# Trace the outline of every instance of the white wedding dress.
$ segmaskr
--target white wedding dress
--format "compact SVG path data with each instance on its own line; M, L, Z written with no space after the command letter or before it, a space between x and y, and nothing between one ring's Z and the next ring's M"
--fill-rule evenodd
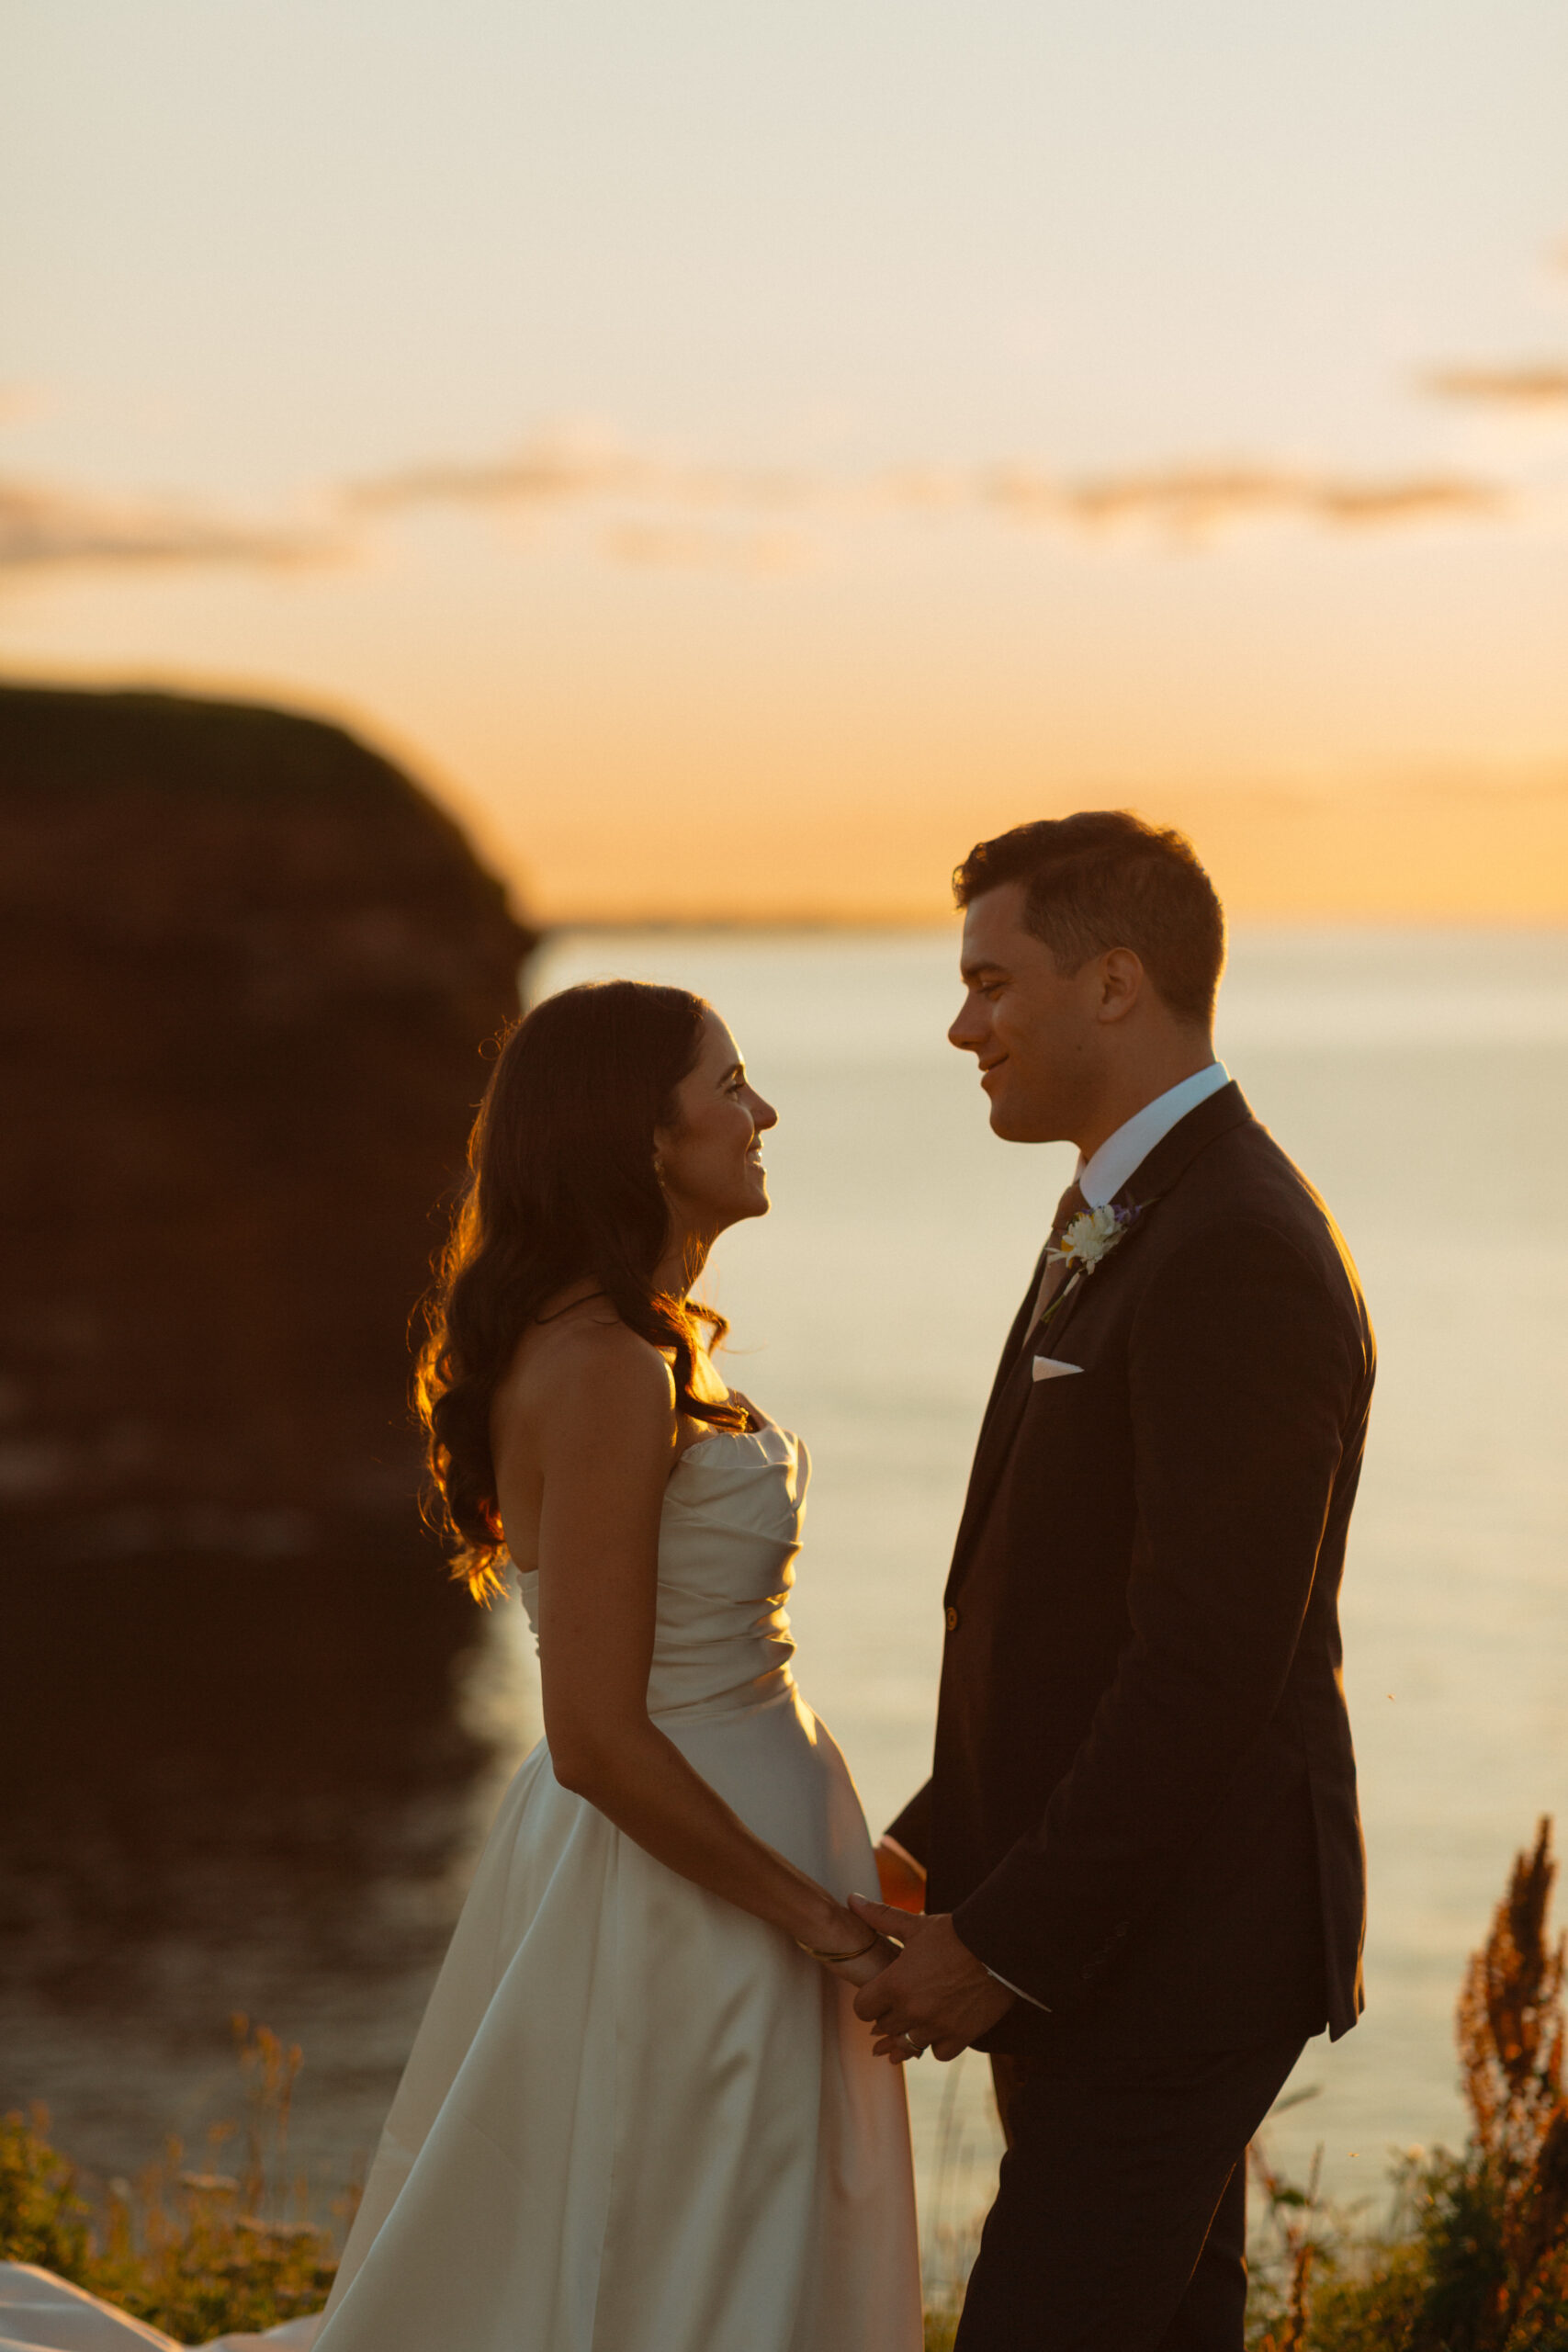
M392 2108L324 2318L218 2341L209 2351L418 2352L920 2352L922 2329L908 2114L901 2072L876 2058L850 1992L779 1932L680 1878L557 1782L542 1742L520 1767L500 1808ZM874 1861L857 1795L839 1750L795 1690L786 1611L808 1469L804 1447L773 1424L711 1436L686 1450L669 1483L660 1522L657 1631L648 1703L658 1724L750 1827L838 1894L874 1889ZM167 2336L46 2272L0 2263L0 2352L179 2352ZM523 1600L536 1627L536 1577L522 1578Z
M391 2109L315 2352L919 2352L922 2329L908 2112L901 2073L877 2058L845 1987L779 1932L665 1868L557 1780L543 1742L525 1759L502 1802ZM786 1610L808 1473L805 1448L768 1422L752 1431L711 1434L685 1451L670 1480L660 1521L657 1630L648 1705L659 1726L754 1831L838 1894L875 1890L873 1853L856 1792L838 1748L795 1687ZM536 1629L536 1576L527 1576L521 1595Z

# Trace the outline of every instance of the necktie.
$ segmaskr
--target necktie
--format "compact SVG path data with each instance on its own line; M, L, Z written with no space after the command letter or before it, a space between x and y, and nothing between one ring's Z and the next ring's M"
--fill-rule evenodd
M1030 1320L1029 1330L1032 1332L1066 1279L1067 1268L1061 1259L1048 1256L1041 1278ZM1051 1230L1048 1248L1060 1248L1067 1227L1075 1218L1089 1212L1089 1204L1075 1178L1062 1195Z

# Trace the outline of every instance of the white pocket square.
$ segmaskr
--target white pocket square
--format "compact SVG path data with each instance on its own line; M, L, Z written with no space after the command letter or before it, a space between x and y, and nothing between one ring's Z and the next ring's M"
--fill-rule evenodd
M1044 1356L1035 1356L1032 1360L1032 1378L1035 1382L1066 1375L1082 1374L1083 1366Z

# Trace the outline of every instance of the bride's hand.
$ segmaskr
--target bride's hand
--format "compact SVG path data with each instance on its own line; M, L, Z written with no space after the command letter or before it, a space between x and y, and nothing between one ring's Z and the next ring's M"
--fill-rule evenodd
M827 1963L830 1973L842 1981L858 1988L871 1983L899 1957L901 1947L884 1936L878 1935L871 1945L847 1961Z
M883 1838L875 1847L875 1860L882 1902L886 1905L912 1914L922 1914L926 1907L926 1873L903 1849Z

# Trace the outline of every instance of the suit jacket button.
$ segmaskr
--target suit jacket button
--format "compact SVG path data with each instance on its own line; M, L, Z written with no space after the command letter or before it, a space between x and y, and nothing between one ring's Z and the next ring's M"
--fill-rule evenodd
M955 1631L959 1624L959 1611L955 1606L948 1605L944 1612L946 1628L950 1632Z

